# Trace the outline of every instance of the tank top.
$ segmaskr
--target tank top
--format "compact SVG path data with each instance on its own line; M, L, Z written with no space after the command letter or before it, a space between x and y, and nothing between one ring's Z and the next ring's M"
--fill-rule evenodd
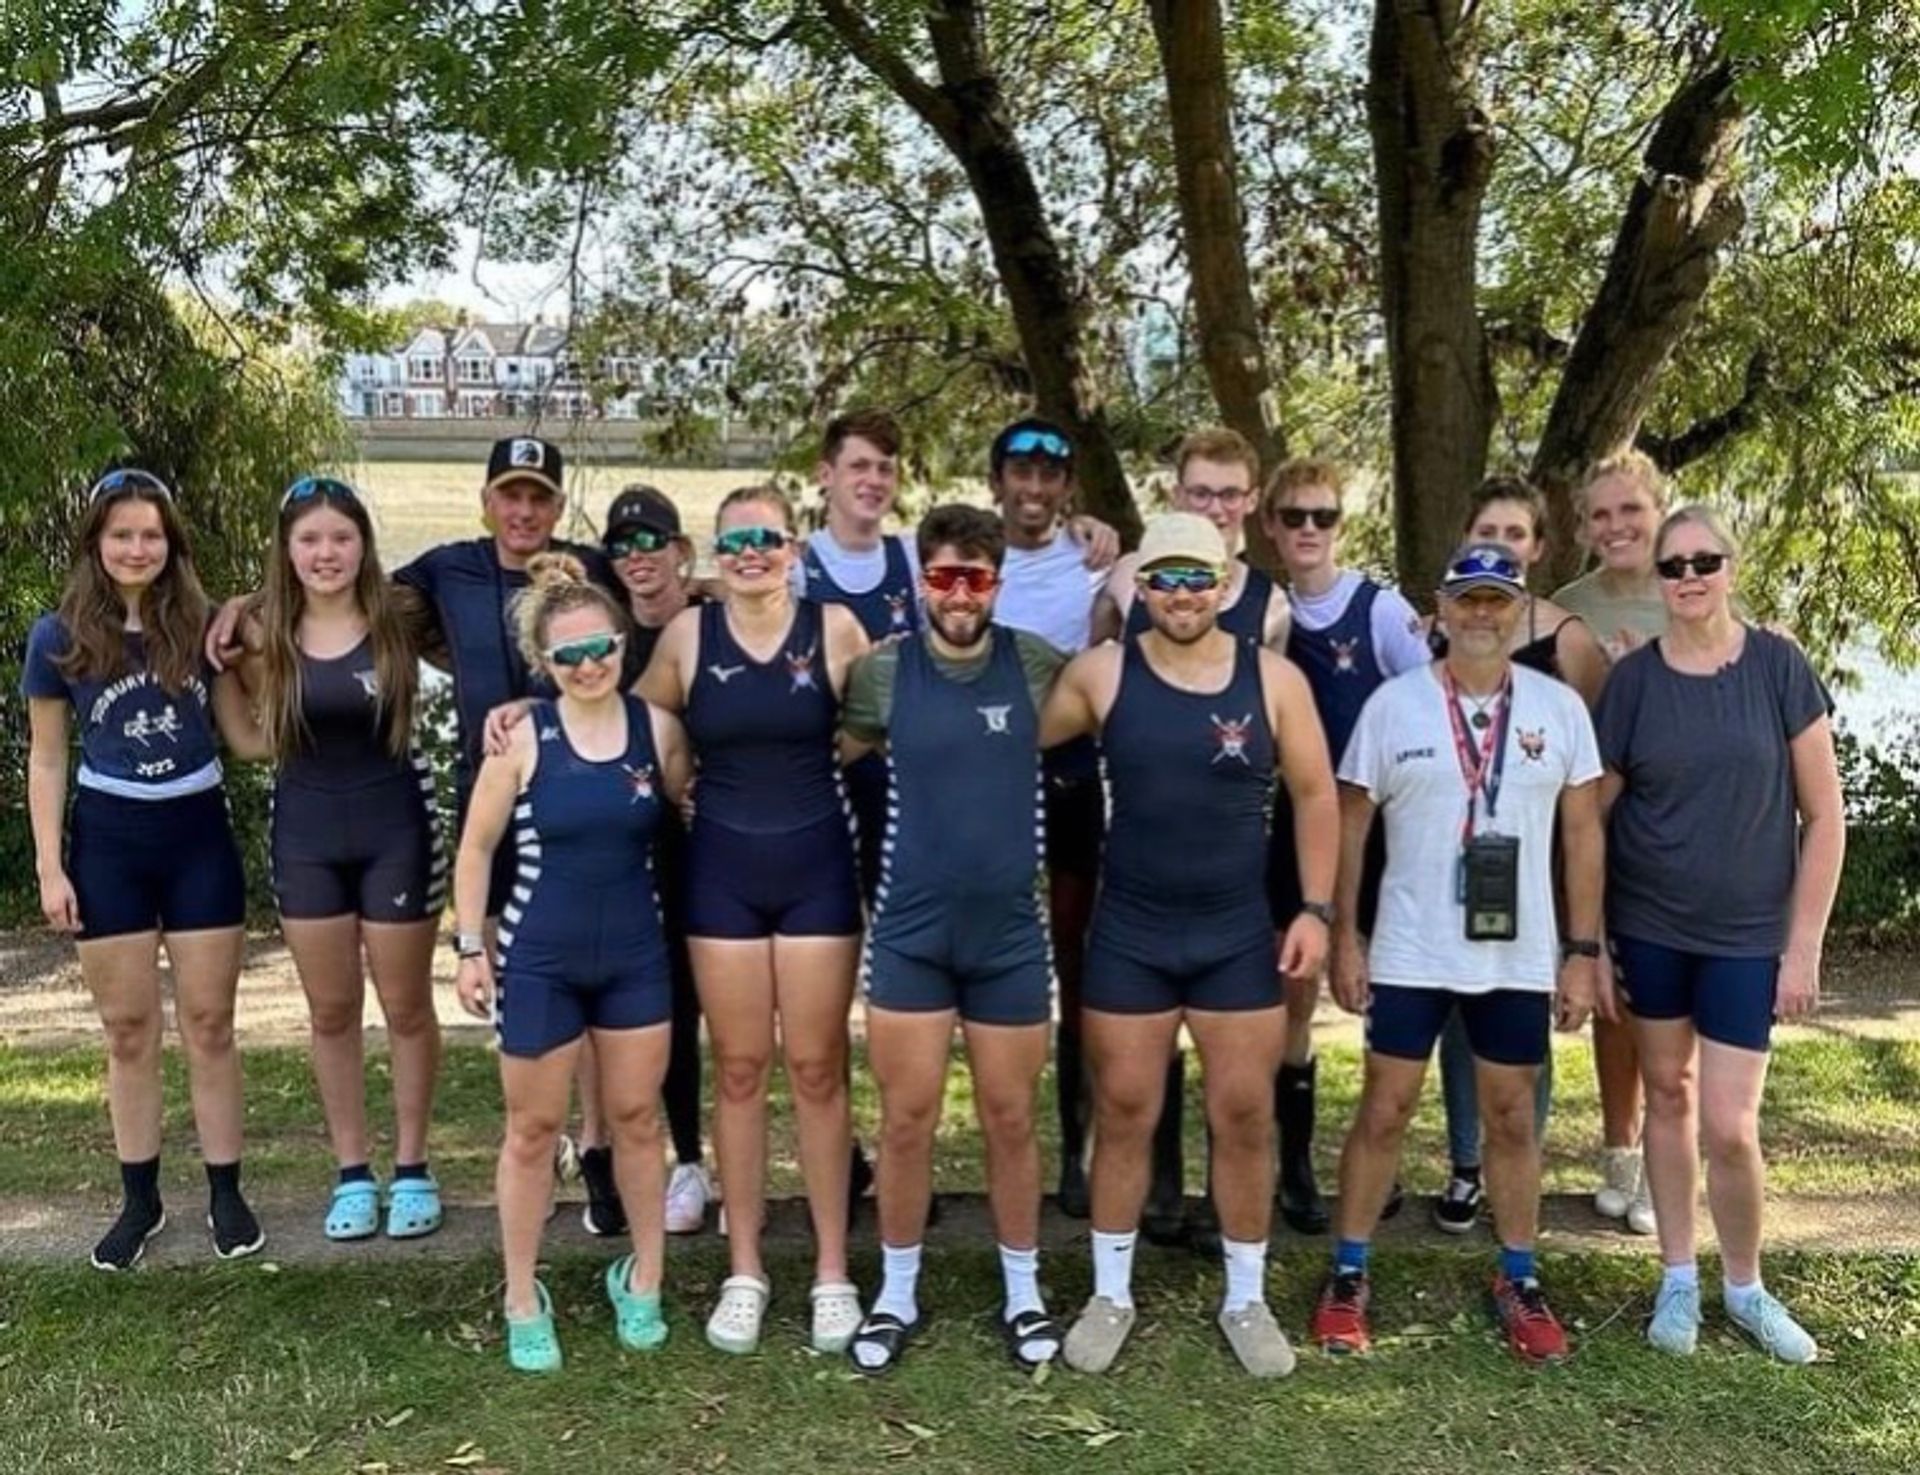
M921 626L911 567L899 535L887 535L882 538L885 566L880 583L864 593L850 593L839 586L811 543L802 557L808 598L824 603L839 603L850 609L872 641L912 632Z
M1338 767L1366 701L1385 679L1372 643L1372 608L1380 586L1363 578L1340 618L1322 630L1308 630L1297 617L1291 623L1286 653L1308 680L1326 736L1333 765Z
M365 636L348 653L324 659L299 652L301 726L295 748L280 764L280 781L302 787L336 792L362 788L409 774L410 758L391 754L386 745L387 709L379 697L371 636Z
M732 635L723 602L700 607L699 664L690 687L685 719L698 767L696 816L748 833L781 834L808 827L844 811L835 746L838 706L827 671L822 606L810 600L799 600L786 639L770 661L756 661Z
M971 681L958 681L939 671L923 637L900 646L887 743L890 788L885 893L890 902L908 894L937 893L946 897L1000 897L1032 890L1041 855L1038 718L1013 632L995 625L987 668Z
M1266 905L1258 882L1266 866L1268 817L1275 780L1276 750L1260 679L1258 648L1242 640L1235 643L1232 675L1224 691L1198 694L1171 686L1152 669L1138 640L1125 642L1119 686L1100 736L1112 809L1101 881L1106 892L1158 911L1223 913L1248 904Z
M534 871L528 897L516 897L525 907L528 922L550 905L564 908L580 888L643 887L649 868L651 846L666 800L645 703L623 695L628 725L626 750L613 760L584 759L574 748L553 702L537 701L529 713L539 751L533 777L519 797L514 813L522 876Z
M1240 595L1231 606L1221 609L1217 619L1217 627L1238 638L1259 645L1264 643L1266 615L1274 585L1273 580L1263 571L1248 565ZM1143 599L1137 594L1129 606L1125 633L1129 639L1136 638L1152 626Z

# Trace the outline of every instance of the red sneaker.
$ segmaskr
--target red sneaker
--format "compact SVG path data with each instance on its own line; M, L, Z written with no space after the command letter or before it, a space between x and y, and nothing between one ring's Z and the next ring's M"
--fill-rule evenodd
M1496 1274L1491 1293L1494 1316L1514 1353L1528 1364L1563 1361L1570 1354L1570 1344L1563 1329L1549 1308L1537 1280L1510 1281L1504 1274Z
M1323 1288L1311 1321L1310 1334L1322 1351L1332 1356L1363 1353L1370 1349L1370 1334L1366 1312L1370 1299L1370 1284L1364 1273L1349 1273L1331 1275Z

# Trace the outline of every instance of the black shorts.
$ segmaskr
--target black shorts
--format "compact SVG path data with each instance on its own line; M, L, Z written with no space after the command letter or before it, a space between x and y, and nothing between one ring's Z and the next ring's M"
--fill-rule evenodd
M803 829L771 834L740 832L696 812L687 848L685 927L690 938L759 939L776 935L852 937L862 930L862 908L857 884L852 833L845 815L833 814Z
M274 790L271 829L272 879L282 918L318 919L352 915L377 923L409 923L440 916L446 901L447 863L432 815L432 778L422 759L417 767L386 781L346 791L323 790L282 782Z
M1050 874L1068 874L1092 881L1098 877L1106 824L1104 788L1096 767L1092 774L1047 775L1044 784L1044 827L1046 868Z
M245 919L245 881L222 787L167 800L132 800L80 786L72 807L66 864L80 912L79 939L88 940L150 932L181 933L239 927Z
M1401 1059L1426 1061L1457 1007L1473 1057L1493 1064L1537 1067L1545 1061L1550 1047L1552 993L1542 990L1504 989L1481 993L1458 992L1442 988L1412 987L1374 984L1365 1020L1365 1044L1368 1051Z
M1264 906L1240 909L1225 918L1171 913L1135 906L1104 893L1096 906L1089 939L1082 993L1083 1008L1108 1013L1157 1013L1177 1009L1226 1012L1259 1010L1280 1005L1283 996L1271 921Z

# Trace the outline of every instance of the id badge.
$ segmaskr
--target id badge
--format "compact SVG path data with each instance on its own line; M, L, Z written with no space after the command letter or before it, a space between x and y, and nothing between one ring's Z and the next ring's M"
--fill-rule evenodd
M1518 871L1519 841L1517 836L1488 834L1472 836L1464 845L1460 860L1460 880L1465 936L1468 941L1513 941L1518 935Z

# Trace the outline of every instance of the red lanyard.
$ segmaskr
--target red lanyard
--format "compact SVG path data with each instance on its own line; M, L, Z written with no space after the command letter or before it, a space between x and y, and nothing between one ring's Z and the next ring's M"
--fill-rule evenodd
M1489 819L1495 816L1504 767L1505 748L1512 702L1512 678L1510 670L1491 701L1498 706L1498 716L1487 726L1477 754L1459 709L1459 694L1451 672L1442 664L1442 679L1458 765L1468 791L1468 804L1462 831L1462 842L1470 840L1474 834L1477 800L1484 794Z

